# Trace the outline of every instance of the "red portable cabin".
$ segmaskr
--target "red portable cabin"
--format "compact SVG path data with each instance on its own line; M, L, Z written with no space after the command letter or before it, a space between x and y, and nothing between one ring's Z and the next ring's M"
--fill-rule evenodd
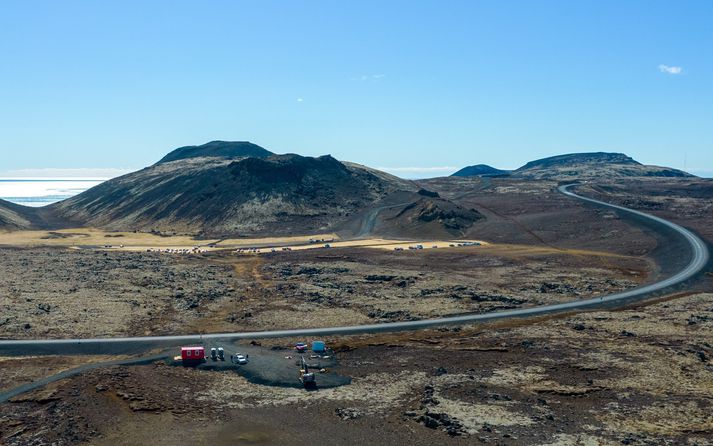
M181 357L183 362L190 361L201 361L205 359L205 348L202 346L192 346L190 347L181 347Z

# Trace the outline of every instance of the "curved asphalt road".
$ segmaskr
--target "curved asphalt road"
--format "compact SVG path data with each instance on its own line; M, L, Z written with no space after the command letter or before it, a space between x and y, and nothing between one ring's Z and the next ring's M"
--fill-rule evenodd
M697 236L690 231L676 224L649 214L578 195L568 189L574 185L565 185L558 188L559 192L576 199L643 217L678 233L690 244L692 256L687 266L676 274L664 280L611 295L557 304L482 314L473 314L415 321L321 328L296 329L235 333L221 333L167 336L43 340L0 340L0 351L16 351L23 348L41 347L47 349L71 345L75 346L97 344L107 346L132 343L144 343L152 346L175 344L181 342L198 342L214 339L232 340L289 337L341 335L346 335L414 330L449 325L457 325L519 317L525 317L621 304L644 297L686 281L701 271L708 264L709 254L706 244Z

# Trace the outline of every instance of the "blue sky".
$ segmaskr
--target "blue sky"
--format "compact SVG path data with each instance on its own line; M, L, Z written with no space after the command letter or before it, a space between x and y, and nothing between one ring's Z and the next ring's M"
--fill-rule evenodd
M252 141L278 153L323 154L395 171L404 176L434 176L468 164L485 163L504 168L516 167L532 159L569 152L620 150L647 164L667 165L697 172L713 172L713 1L480 1L242 2L34 1L4 1L0 25L0 171L31 169L133 169L153 163L173 148L218 139Z

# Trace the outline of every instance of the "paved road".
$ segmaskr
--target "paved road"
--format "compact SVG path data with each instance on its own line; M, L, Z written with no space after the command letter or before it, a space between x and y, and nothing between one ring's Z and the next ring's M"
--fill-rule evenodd
M67 347L76 347L98 345L109 349L134 343L153 346L197 342L215 339L232 340L289 337L314 337L334 335L346 335L414 330L450 325L460 325L511 318L535 316L600 307L610 307L641 299L688 280L698 274L708 264L709 254L706 244L697 236L690 231L678 225L658 217L620 206L577 195L569 190L572 185L559 186L560 192L570 197L647 219L663 228L673 230L685 239L690 246L691 257L687 266L675 274L663 280L615 294L558 304L481 314L474 314L414 321L364 325L321 328L292 329L253 332L200 334L188 335L103 338L46 340L0 340L0 353L16 354L23 349L41 348L45 351L55 349L59 351L67 351Z

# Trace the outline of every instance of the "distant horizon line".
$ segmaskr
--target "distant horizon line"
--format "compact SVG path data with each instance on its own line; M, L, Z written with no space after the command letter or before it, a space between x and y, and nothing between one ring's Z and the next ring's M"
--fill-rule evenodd
M37 169L23 169L0 171L0 182L96 182L102 182L140 170L140 168L133 169L127 168L41 168ZM390 167L380 166L374 168L405 179L423 179L448 176L471 164L462 167L448 166L396 166ZM713 178L713 169L689 168L682 168L670 167L675 169L679 169L703 178ZM497 167L501 170L514 170L509 168L505 169Z
M106 181L113 178L111 177L16 177L0 177L0 182L83 182Z

